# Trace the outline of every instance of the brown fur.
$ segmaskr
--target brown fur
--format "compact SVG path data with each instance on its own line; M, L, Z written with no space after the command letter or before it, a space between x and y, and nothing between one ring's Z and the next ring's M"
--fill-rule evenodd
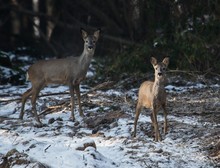
M146 81L142 83L139 89L137 106L136 107L136 114L134 124L134 138L136 135L136 131L137 123L141 110L143 107L152 109L152 111L151 118L155 133L155 141L161 140L161 137L159 131L157 119L157 112L162 108L164 112L164 133L168 132L167 131L167 121L166 100L166 94L164 86L166 80L165 71L169 63L169 58L164 58L163 62L157 63L157 61L153 56L151 59L151 63L153 66L155 70L155 80L154 82L150 81Z
M81 107L80 93L80 89L79 85L82 80L84 80L92 58L94 54L96 43L99 37L100 30L95 31L93 35L88 35L87 32L82 29L82 37L84 41L84 49L80 57L70 57L62 59L47 60L43 60L36 63L31 66L28 70L28 75L30 82L31 80L32 87L25 92L22 96L22 103L21 112L19 118L23 119L25 103L28 97L31 96L32 109L34 113L36 121L40 124L41 123L36 111L36 100L40 91L48 84L61 84L68 85L70 90L71 100L71 119L73 120L75 119L74 114L74 89L78 98L79 110L81 116L84 116Z

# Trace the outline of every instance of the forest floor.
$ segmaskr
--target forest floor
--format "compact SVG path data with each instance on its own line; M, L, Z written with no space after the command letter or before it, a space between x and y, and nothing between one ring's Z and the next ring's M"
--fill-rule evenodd
M168 84L166 88L168 95L167 100L169 129L166 135L162 134L163 114L159 113L158 118L163 141L154 143L149 110L143 110L139 118L137 128L137 138L132 137L135 109L137 98L138 87L144 79L138 81L137 77L128 77L114 83L108 82L101 87L92 87L87 83L81 84L82 105L85 117L81 118L78 113L78 105L75 109L76 122L69 121L70 113L68 87L62 86L55 87L55 86L46 87L41 93L42 96L37 100L37 107L41 120L45 125L39 128L35 124L34 118L31 114L31 104L29 100L27 101L25 115L22 121L18 119L21 106L20 95L30 87L30 83L21 86L1 85L0 92L0 167L62 167L66 168L70 167L79 168L84 167L109 168L117 167L124 168L131 167L140 168L144 167L185 168L211 168L220 167L220 89L219 80L205 82L184 80L182 77L172 77L170 74Z

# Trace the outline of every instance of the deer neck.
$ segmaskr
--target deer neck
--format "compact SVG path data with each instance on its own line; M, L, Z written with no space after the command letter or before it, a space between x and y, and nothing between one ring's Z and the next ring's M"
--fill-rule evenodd
M84 47L84 49L81 55L79 61L80 66L81 64L82 69L86 69L87 70L90 64L92 58L94 54L94 50L90 52L86 49Z
M155 79L153 86L153 90L154 96L158 96L161 92L164 92L165 78L164 77L160 79L159 80L156 76Z

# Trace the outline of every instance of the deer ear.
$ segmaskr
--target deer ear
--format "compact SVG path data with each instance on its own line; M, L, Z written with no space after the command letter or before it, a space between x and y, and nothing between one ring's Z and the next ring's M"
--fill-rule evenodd
M151 57L151 63L154 67L157 63L157 59L155 57Z
M81 30L82 38L84 39L88 37L88 33L82 28L79 30Z
M166 65L166 68L168 66L169 62L169 57L165 57L167 58L164 58L162 62Z
M97 40L98 40L101 30L102 29L98 29L98 30L94 32L94 36L96 39Z

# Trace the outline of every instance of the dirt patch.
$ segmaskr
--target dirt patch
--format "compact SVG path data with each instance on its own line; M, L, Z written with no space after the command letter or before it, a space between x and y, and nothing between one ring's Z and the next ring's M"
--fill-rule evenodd
M204 146L203 150L207 151L207 153L211 160L215 163L216 167L220 167L220 133L219 131L217 132L211 133L210 136L207 136L204 141L203 144L203 148Z

